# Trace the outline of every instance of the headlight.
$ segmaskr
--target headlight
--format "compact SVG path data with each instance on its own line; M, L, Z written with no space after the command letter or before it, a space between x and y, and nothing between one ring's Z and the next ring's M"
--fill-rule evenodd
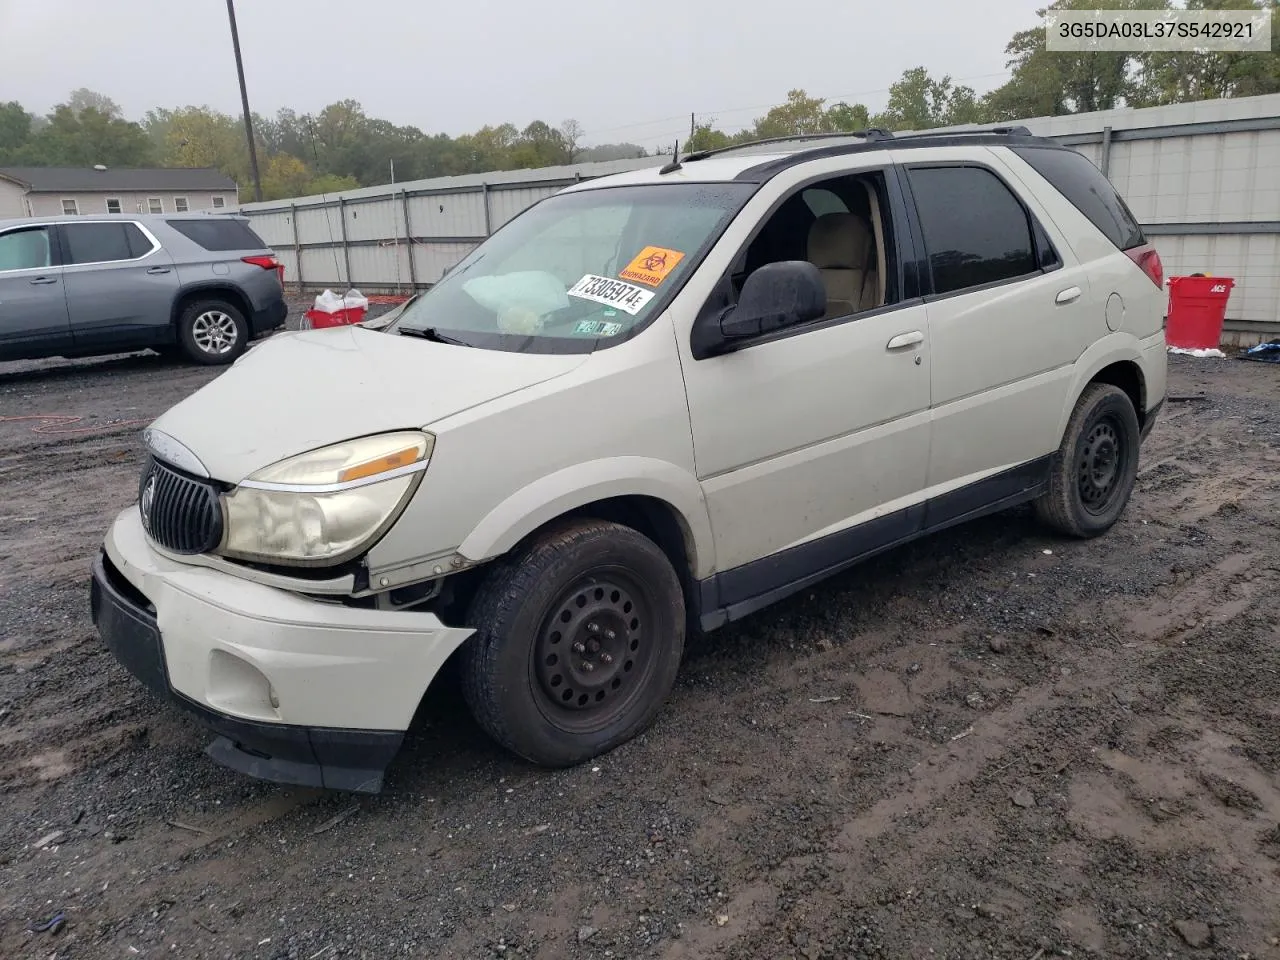
M224 497L227 527L222 553L232 557L289 565L332 565L351 558L388 527L408 500L430 458L435 438L417 431L375 435L319 449L279 462L253 474Z

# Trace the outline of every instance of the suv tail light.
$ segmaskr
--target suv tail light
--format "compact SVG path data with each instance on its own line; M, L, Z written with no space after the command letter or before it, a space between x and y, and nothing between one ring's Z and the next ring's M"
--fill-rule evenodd
M275 270L282 288L284 287L284 279L285 267L273 255L264 255L260 256L247 256L241 258L243 262L260 267L265 270Z
M1158 253L1153 245L1147 244L1124 251L1127 255L1159 289L1164 289L1164 277L1162 263Z

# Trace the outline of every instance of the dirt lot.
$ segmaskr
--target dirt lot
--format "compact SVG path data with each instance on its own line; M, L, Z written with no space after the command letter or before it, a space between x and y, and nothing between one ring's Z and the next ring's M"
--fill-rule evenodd
M257 783L220 769L204 757L205 732L147 694L102 648L88 619L87 565L111 517L136 499L139 424L212 377L211 373L145 358L0 367L0 414L87 417L76 423L24 420L0 424L0 958L252 957L825 958L1280 957L1280 367L1233 361L1172 361L1173 402L1145 448L1139 488L1122 524L1096 543L1061 542L1039 532L1025 510L999 516L890 555L692 646L670 706L650 733L590 766L550 774L515 761L482 738L448 682L433 689L383 796L359 799ZM56 935L27 930L61 912L66 923Z

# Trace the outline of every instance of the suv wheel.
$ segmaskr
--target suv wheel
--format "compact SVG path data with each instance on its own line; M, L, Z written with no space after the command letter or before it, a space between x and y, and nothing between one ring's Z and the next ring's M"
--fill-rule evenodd
M1057 531L1072 536L1086 538L1101 535L1113 526L1128 503L1136 479L1140 445L1139 423L1131 400L1121 389L1108 384L1093 383L1086 388L1074 410L1052 468L1048 490L1034 504L1041 520Z
M185 308L179 320L178 331L179 342L186 355L197 363L209 365L229 364L241 355L248 345L248 326L240 310L226 301L212 299L195 301Z
M550 767L567 767L605 752L636 736L652 722L674 683L683 651L685 618L683 595L675 570L655 543L629 527L602 521L578 521L553 529L498 563L473 597L469 622L478 630L463 649L463 694L479 725L499 743L528 760Z

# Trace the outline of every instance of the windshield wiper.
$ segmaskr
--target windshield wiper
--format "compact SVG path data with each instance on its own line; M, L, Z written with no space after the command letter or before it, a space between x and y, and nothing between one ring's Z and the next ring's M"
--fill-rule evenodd
M442 333L436 327L415 328L402 327L398 330L400 335L412 336L438 343L470 347L474 345L462 340Z

